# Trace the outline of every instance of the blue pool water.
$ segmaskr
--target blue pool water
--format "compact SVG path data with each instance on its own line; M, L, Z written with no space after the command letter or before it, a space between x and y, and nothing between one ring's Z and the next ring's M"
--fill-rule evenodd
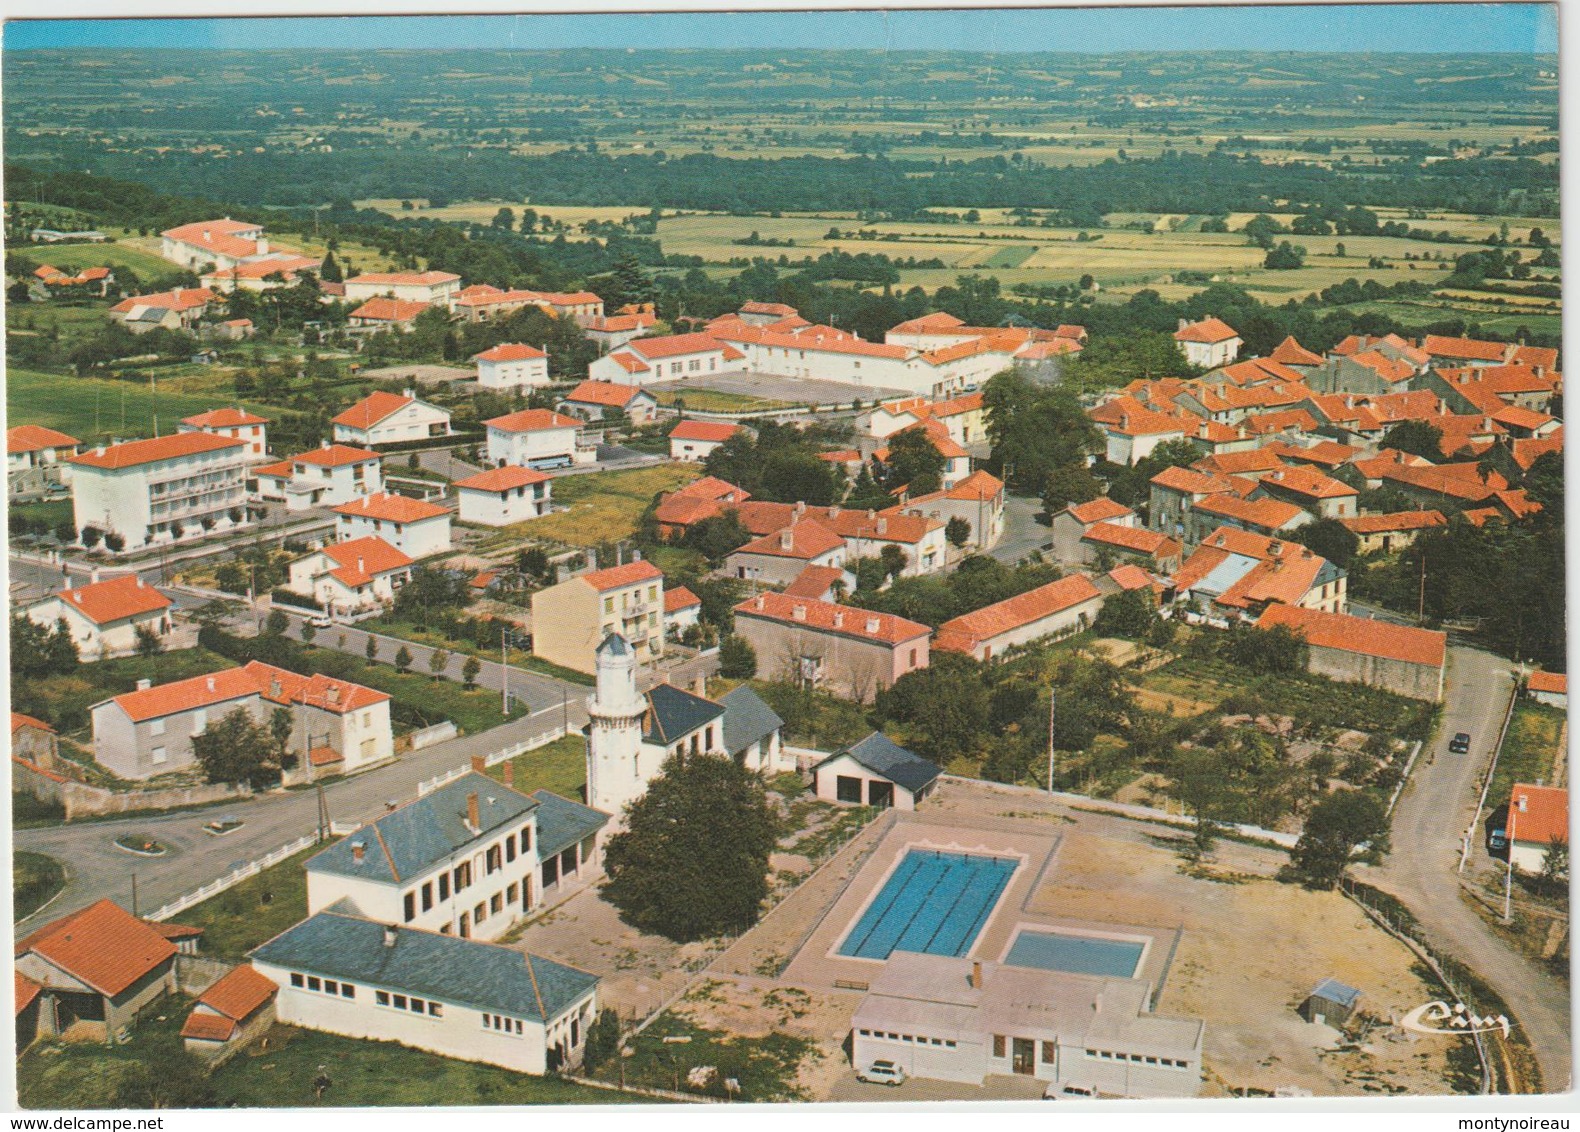
M839 948L839 955L871 959L886 959L893 951L900 950L954 957L964 955L971 948L1019 862L1012 859L911 848L864 911Z
M1050 932L1023 930L1017 936L1004 962L1010 965L1073 973L1122 978L1134 977L1145 948L1143 943Z

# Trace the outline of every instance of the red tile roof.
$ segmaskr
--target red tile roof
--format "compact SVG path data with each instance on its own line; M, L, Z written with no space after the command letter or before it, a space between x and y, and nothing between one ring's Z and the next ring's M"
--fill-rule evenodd
M106 898L86 908L53 921L15 943L16 957L32 952L103 995L116 996L175 956L176 948L145 922L134 917Z
M724 350L724 343L710 334L702 333L684 334L635 339L628 343L622 350L633 352L646 359L658 359L691 354Z
M1175 332L1174 337L1177 341L1200 343L1218 343L1238 337L1238 332L1219 319L1210 317L1186 326Z
M14 735L24 727L31 728L53 734L55 730L51 725L34 717L13 711L10 714L10 726L11 734Z
M727 440L739 431L738 425L721 422L713 422L689 419L680 421L669 434L669 439L692 440L711 442L721 442Z
M381 538L375 535L324 546L322 552L338 565L330 574L349 587L365 585L379 575L399 570L412 565L414 560Z
M544 409L527 409L485 421L484 426L506 432L517 433L564 428L579 428L581 423L574 418Z
M1324 439L1313 445L1303 446L1282 441L1275 441L1262 446L1281 460L1308 463L1330 468L1336 468L1353 459L1361 450L1355 447Z
M796 315L798 311L795 307L781 303L749 301L740 306L740 312L744 314L753 314L774 315L782 318Z
M515 343L504 343L474 355L473 361L501 362L545 358L547 354L542 350L527 344Z
M565 399L569 402L585 404L595 404L603 406L623 409L639 396L653 396L640 387L603 381L589 380L581 382Z
M486 471L454 482L452 486L458 489L492 492L503 492L519 487L550 481L551 477L544 473L520 466L506 466Z
M801 350L901 360L911 357L913 352L909 347L867 342L845 332L826 328L808 327L795 334L776 333L768 328L751 327L744 325L725 327L716 331L717 340L752 344L787 350ZM644 340L631 343L633 347Z
M7 454L15 454L64 447L75 447L81 442L63 432L35 425L20 425L7 430Z
M1532 672L1527 681L1528 691L1556 694L1567 694L1566 674L1541 671Z
M196 222L163 231L162 236L234 258L242 258L257 254L257 243L255 239L242 237L238 233L261 232L262 225L225 218L223 219Z
M1143 527L1135 527L1100 521L1088 528L1082 539L1160 558L1165 558L1179 553L1181 548L1178 542L1160 533Z
M384 297L376 297L367 301L350 313L349 318L365 320L398 323L410 322L430 308L430 304Z
M136 440L101 448L91 449L70 458L70 463L113 471L230 448L244 448L242 440L201 432L182 432L163 437Z
M1446 526L1447 522L1444 516L1436 510L1417 510L1379 514L1368 514L1339 520L1343 525L1358 535L1417 530Z
M787 596L823 600L834 584L844 578L845 571L835 567L808 565L802 569L796 577L782 592Z
M204 307L219 298L214 292L206 288L187 288L123 299L111 308L112 313L128 313L139 307L148 307L171 310L178 312Z
M212 428L265 425L271 422L267 419L241 409L226 407L212 410L183 419L181 423L201 429Z
M297 704L337 714L345 714L391 700L391 696L381 691L348 681L319 674L306 676L257 661L249 661L243 669L255 682L262 697L281 704Z
M664 610L665 614L671 614L684 610L701 607L701 599L685 586L665 589L664 600Z
M447 282L459 282L460 276L442 271L430 270L422 272L370 273L361 274L346 280L346 284L387 285L391 286L404 285L429 286Z
M97 624L103 625L142 614L165 609L172 605L172 600L134 574L60 591L57 595L59 599Z
M14 1009L16 1014L20 1015L37 997L43 989L43 985L25 975L19 971L14 971Z
M398 523L415 522L450 514L447 509L436 504L396 494L383 493L363 496L355 500L333 508L334 513L351 518L363 518L390 521Z
M373 451L343 444L327 444L315 449L311 449L291 457L291 464L300 463L323 467L334 467L381 460L380 454Z
M1151 574L1135 563L1126 563L1108 571L1108 576L1124 591L1148 588L1154 588L1157 584Z
M951 620L939 627L937 647L962 652L972 652L983 643L1003 634L1024 627L1088 601L1099 599L1102 593L1087 574L1077 573Z
M767 534L740 547L733 553L811 560L844 547L844 538L813 520L808 519L791 524L780 531Z
M1350 615L1306 609L1292 604L1268 606L1257 621L1257 628L1265 628L1282 625L1301 634L1309 645L1441 669L1445 662L1447 636L1445 632L1433 631Z
M134 722L141 722L260 694L257 681L241 666L117 695L111 699Z
M1193 495L1209 495L1233 490L1234 484L1226 477L1215 473L1175 466L1171 466L1156 474L1149 482L1154 485L1170 490Z
M1435 357L1500 362L1505 361L1510 351L1509 344L1467 338L1431 335L1422 338L1421 349Z
M946 312L939 311L900 323L890 328L889 333L911 334L944 333L965 325L962 320Z
M1272 531L1279 530L1303 514L1302 510L1293 504L1274 499L1248 500L1229 494L1215 494L1193 503L1193 509L1211 515L1224 517Z
M1357 490L1347 484L1321 473L1306 465L1295 465L1273 470L1259 480L1263 486L1268 485L1313 499L1329 499L1358 495Z
M334 417L332 423L362 430L369 429L414 402L416 398L383 391L374 391Z
M1293 336L1287 336L1268 357L1272 360L1286 366L1320 366L1325 361L1322 357L1300 345Z
M1498 473L1492 473L1486 482L1481 481L1476 464L1422 466L1391 463L1377 470L1378 478L1431 491L1441 495L1469 502L1480 502L1507 488L1507 483ZM1470 475L1463 474L1466 468L1470 469Z
M277 985L248 963L237 966L202 993L197 1001L225 1017L240 1022L246 1019L273 999L278 990Z
M1289 409L1275 412L1248 415L1243 422L1245 428L1253 434L1260 436L1291 429L1301 432L1313 431L1317 426L1317 422L1311 414L1303 409Z
M766 592L735 606L736 617L760 618L813 631L825 632L897 646L931 635L930 627L892 615L806 598L793 597L782 593Z
M1511 790L1509 807L1507 836L1510 841L1546 845L1556 838L1565 844L1569 842L1569 821L1567 789L1516 783Z
M236 1031L236 1023L231 1019L215 1014L194 1010L189 1015L182 1027L179 1035L184 1039L203 1041L228 1041Z
M633 562L580 575L578 579L599 592L605 592L641 582L653 580L662 580L663 573L649 561L639 560Z

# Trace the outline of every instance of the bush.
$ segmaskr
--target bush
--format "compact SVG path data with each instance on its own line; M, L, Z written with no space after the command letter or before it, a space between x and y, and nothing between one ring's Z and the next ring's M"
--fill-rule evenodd
M720 648L720 675L730 679L749 679L756 675L757 669L757 658L755 652L749 643L741 637L732 635L724 640Z

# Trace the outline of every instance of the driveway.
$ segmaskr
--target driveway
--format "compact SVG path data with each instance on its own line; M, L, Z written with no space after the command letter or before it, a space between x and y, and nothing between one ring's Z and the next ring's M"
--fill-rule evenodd
M1546 1092L1567 1091L1572 1077L1569 988L1506 945L1459 897L1458 870L1464 834L1473 820L1482 774L1493 756L1513 681L1508 661L1477 648L1450 648L1442 721L1437 738L1423 752L1393 816L1392 851L1380 868L1355 868L1355 875L1395 895L1412 911L1431 945L1471 967L1500 994L1527 1035L1542 1070ZM1472 735L1471 753L1460 757L1447 752L1447 739L1460 730ZM1483 852L1476 831L1472 831L1472 860Z

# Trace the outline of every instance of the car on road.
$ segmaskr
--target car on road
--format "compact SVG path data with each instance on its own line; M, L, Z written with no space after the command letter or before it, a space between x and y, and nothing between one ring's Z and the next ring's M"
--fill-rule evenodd
M1449 744L1449 752L1456 754L1464 754L1469 752L1471 741L1471 737L1469 733L1461 731L1455 734Z
M333 623L332 619L326 614L321 614L310 617L308 623L316 629L323 629L331 627Z
M1092 1099L1097 1098L1099 1094L1096 1087L1088 1084L1071 1082L1065 1083L1054 1082L1047 1085L1041 1097L1045 1100L1074 1099Z
M898 1064L888 1060L875 1060L866 1069L857 1071L857 1079L864 1082L898 1086L906 1080L906 1073Z

